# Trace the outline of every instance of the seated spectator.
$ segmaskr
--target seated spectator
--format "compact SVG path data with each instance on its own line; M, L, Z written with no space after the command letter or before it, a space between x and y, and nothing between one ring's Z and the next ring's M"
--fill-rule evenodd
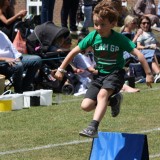
M41 65L41 59L39 56L33 55L24 55L24 56L16 50L11 42L7 36L1 31L0 32L0 37L1 41L0 46L0 74L2 74L6 76L8 78L12 77L14 89L15 94L16 93L22 93L23 91L27 91L32 90L32 86L31 85L37 72ZM25 75L23 78L23 74L25 70Z
M159 19L156 13L156 6L154 0L137 0L137 1L133 9L134 9L135 14L140 18L142 16L146 16L150 18L151 20L151 25L154 26L160 27L160 24Z
M129 15L125 18L124 22L124 26L121 27L121 33L128 37L130 39L135 43L137 43L137 48L141 50L141 51L144 55L147 60L147 62L151 64L151 67L154 74L156 74L155 79L155 83L158 82L160 77L156 75L159 75L160 70L157 59L155 55L155 50L151 49L148 48L150 47L146 47L144 50L144 47L139 47L138 39L143 35L143 27L141 28L139 24L139 28L136 32L137 25L137 21L136 17ZM129 65L129 63L133 63L138 62L137 59L137 58L125 51L124 53L124 57L126 61L127 65ZM147 17L149 20L149 21L151 20ZM142 18L143 20L143 15ZM141 23L141 18L140 21ZM151 25L150 26L151 28Z
M151 62L151 66L152 70L153 71L155 75L154 80L155 83L160 82L160 69L157 58L155 54L157 49L157 45L159 45L159 44L156 39L152 31L151 30L151 19L146 16L142 16L139 21L139 25L138 26L141 31L142 29L142 33L137 39L137 47L144 55L148 62Z
M121 27L120 32L126 36L130 39L135 43L136 43L136 41L139 36L139 35L143 32L139 30L139 32L136 32L137 28L137 17L131 15L127 15L125 19L124 20L124 25Z
M140 34L142 34L142 31L140 30L136 31L137 29L137 18L135 16L129 15L124 19L124 25L121 27L120 32L131 40L135 43L136 43L136 41ZM134 56L129 53L125 51L124 54L124 58L126 61L126 66L130 65L128 64L132 62L137 62L137 60Z
M0 3L0 30L4 32L9 38L11 41L12 39L12 37L11 37L13 30L12 30L15 23L16 22L22 19L27 13L27 11L26 10L22 10L18 12L18 13L14 15L13 9L12 8L14 7L10 6L10 1L8 0L1 0Z

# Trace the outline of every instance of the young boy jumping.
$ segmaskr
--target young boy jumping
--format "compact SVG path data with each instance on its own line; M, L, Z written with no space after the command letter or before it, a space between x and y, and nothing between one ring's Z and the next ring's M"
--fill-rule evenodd
M95 56L96 66L98 73L87 91L84 99L81 104L82 109L88 112L95 109L94 116L93 114L93 119L87 128L86 128L79 133L79 135L87 137L94 138L98 136L98 128L99 124L104 116L109 102L109 98L114 94L118 93L121 89L124 83L124 76L125 72L123 68L124 66L123 51L129 52L138 58L142 65L145 71L146 75L146 81L147 85L151 87L151 83L153 82L153 76L146 60L141 52L135 48L135 44L123 35L111 29L116 25L118 18L118 12L113 6L106 2L102 1L94 9L93 14L93 18L94 26L95 30L91 32L73 49L70 52L64 60L61 65L58 69L55 75L56 78L61 80L65 71L66 66L70 63L75 55L84 50L90 46L93 48Z

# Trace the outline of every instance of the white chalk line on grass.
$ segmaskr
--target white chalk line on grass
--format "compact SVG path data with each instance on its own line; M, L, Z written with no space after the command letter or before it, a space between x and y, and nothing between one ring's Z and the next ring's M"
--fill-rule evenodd
M160 131L160 128L152 128L154 129L145 130L137 132L134 133L149 133L155 131Z
M71 145L85 143L93 141L90 139L85 139L87 140L77 141L79 140L75 141L68 142L57 144L51 144L43 146L36 147L32 148L24 149L14 150L10 151L0 152L0 155L5 155L21 152L26 152L30 151L37 150L45 149L58 147L62 146Z
M156 154L155 155L151 155L148 157L154 159L152 158L156 158L160 157L160 154Z
M31 151L44 149L53 148L62 146L73 145L84 143L87 143L92 141L92 139L87 139L83 140L77 140L69 142L62 143L58 144L51 144L43 146L36 147L23 149L15 150L8 151L2 152L0 152L0 155L7 155L17 153L19 153ZM135 133L148 133L156 131L160 131L160 128L154 128L152 129L146 130L138 132ZM152 155L148 156L151 158L155 158L160 157L160 153Z

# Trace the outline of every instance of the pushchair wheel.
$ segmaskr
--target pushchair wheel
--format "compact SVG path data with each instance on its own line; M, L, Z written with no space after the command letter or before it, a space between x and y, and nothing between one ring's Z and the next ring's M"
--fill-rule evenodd
M62 87L62 93L68 95L70 95L74 93L74 88L72 84L64 84Z

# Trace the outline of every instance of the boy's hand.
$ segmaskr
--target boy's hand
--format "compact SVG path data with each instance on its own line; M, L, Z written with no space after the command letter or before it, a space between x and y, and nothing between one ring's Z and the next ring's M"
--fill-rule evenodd
M146 77L146 81L147 87L148 85L151 89L152 87L151 83L153 83L154 79L154 78L152 74L147 74Z
M65 74L57 70L55 74L54 73L54 78L56 78L58 80L62 80L64 75Z
M94 75L98 75L98 70L94 70L93 73Z
M54 78L56 71L57 73L57 69L53 69L55 70L51 70L51 74Z

